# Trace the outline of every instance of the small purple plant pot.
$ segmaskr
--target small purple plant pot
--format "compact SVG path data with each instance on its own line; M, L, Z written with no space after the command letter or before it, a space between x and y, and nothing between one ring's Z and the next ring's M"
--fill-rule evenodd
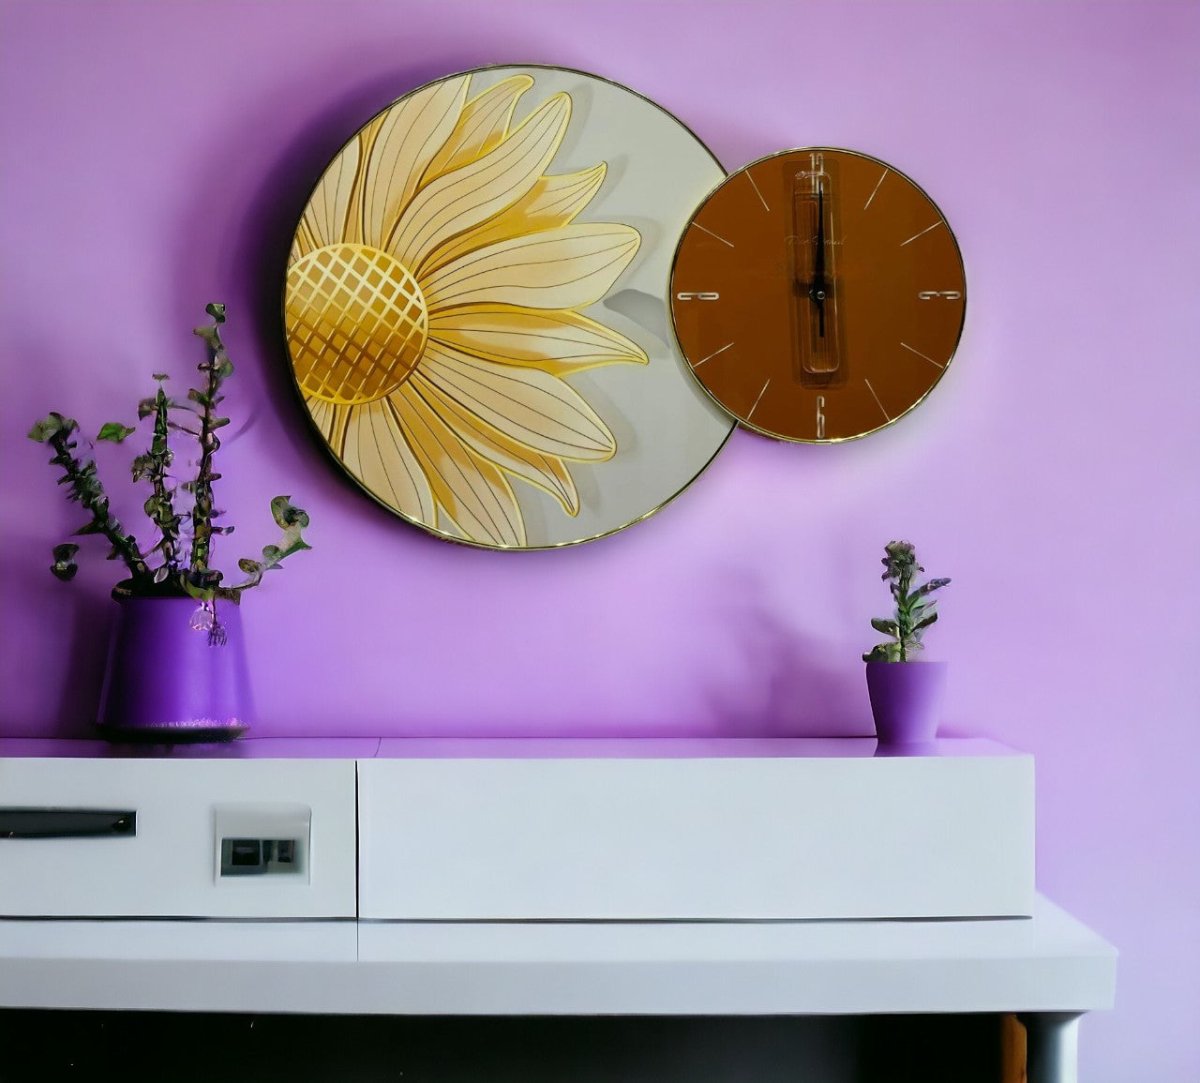
M190 597L136 598L118 600L118 611L111 639L97 722L106 739L118 741L149 741L165 743L231 740L248 730L252 704L240 609L237 603L219 600L210 608ZM211 625L214 613L219 626L215 633Z
M948 669L947 663L935 661L905 662L874 661L866 663L867 684L879 743L888 746L910 746L928 743L934 740L940 720Z

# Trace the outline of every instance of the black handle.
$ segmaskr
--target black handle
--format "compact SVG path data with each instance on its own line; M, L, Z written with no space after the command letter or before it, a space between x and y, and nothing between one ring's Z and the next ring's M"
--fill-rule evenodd
M65 808L10 808L0 808L0 839L36 838L131 837L136 836L136 810L108 810Z

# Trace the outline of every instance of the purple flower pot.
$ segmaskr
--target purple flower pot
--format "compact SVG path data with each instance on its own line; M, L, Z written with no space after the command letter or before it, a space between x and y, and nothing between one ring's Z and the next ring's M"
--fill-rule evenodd
M111 639L97 723L107 739L167 742L228 740L240 736L248 727L252 704L239 605L217 600L214 610L189 597L120 599ZM212 622L214 613L219 626L214 633Z
M941 708L947 676L947 663L932 661L908 662L878 662L866 662L867 684L878 737L881 745L912 745L930 742L934 739L941 716Z

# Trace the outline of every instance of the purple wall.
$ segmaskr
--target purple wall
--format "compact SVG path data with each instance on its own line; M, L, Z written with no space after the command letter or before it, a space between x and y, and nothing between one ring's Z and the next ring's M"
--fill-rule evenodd
M168 367L182 380L198 356L189 332L210 298L229 304L236 438L227 441L221 495L249 552L273 538L265 502L287 491L312 512L315 547L247 603L264 733L856 733L870 728L859 657L885 598L875 570L884 540L913 537L931 573L954 577L932 647L953 663L952 717L959 730L992 735L1037 754L1040 887L1122 948L1118 1010L1084 1024L1084 1078L1095 1081L1200 1079L1200 871L1197 867L1200 544L1197 332L1200 6L1192 5L692 3L3 3L0 36L4 394L0 400L0 558L6 734L83 734L95 700L113 567L91 555L72 588L47 575L48 550L76 520L24 430L50 407L98 422L128 416L151 371ZM686 120L730 168L782 146L827 143L866 150L911 173L942 205L967 258L971 305L959 358L929 402L899 426L845 447L795 448L738 433L699 485L655 519L609 540L561 553L495 554L447 546L399 523L347 485L317 449L282 376L274 281L308 187L346 136L381 105L429 78L485 62L546 61L600 72L649 94ZM106 448L101 466L119 476L127 453Z

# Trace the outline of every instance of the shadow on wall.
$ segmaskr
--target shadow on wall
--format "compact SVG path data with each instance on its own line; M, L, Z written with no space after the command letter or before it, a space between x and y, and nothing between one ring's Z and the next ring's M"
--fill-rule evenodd
M63 683L56 712L53 716L62 732L55 735L67 737L94 736L93 728L100 699L112 622L116 615L116 605L110 598L89 593L72 600L69 640L64 643L68 658L67 678Z
M718 733L734 735L795 736L874 736L874 731L861 668L856 659L832 666L827 659L838 648L803 632L783 618L783 603L772 595L768 579L740 566L715 573L712 579L713 609L712 624L721 629L721 640L731 662L702 669L696 676L708 717Z
M3 636L5 681L35 683L40 704L39 717L49 724L48 731L39 727L38 735L68 738L93 736L109 640L109 628L117 610L106 590L94 589L89 577L107 572L108 568L81 570L80 578L89 582L65 584L54 580L47 569L50 548L45 538L18 533L7 539L0 562L0 580L6 584L6 599L12 612L33 613L53 631L54 680L40 668L37 637L23 635L19 629L9 628ZM7 719L0 719L0 736L12 736L6 729Z
M346 75L357 67L343 58L331 59L326 73L307 72L300 86L293 85L250 103L236 129L224 131L222 140L235 147L252 147L262 141L262 133L280 129L280 119L299 117L297 135L269 149L274 158L256 165L259 178L248 201L231 208L223 199L221 175L227 165L219 159L213 176L201 180L190 221L196 224L179 239L186 252L213 250L213 222L220 222L220 232L229 239L227 264L217 268L218 277L248 309L246 325L253 328L253 343L260 362L265 393L238 434L256 423L263 414L278 414L289 449L304 459L334 461L315 429L290 376L291 366L286 354L282 307L286 262L300 216L322 173L341 149L369 119L403 95L435 79L486 63L478 56L451 55L357 82ZM340 469L333 472L349 491L358 489ZM191 292L194 286L184 278L180 289ZM190 296L180 301L193 307L197 298ZM331 96L328 88L342 88L341 96Z

